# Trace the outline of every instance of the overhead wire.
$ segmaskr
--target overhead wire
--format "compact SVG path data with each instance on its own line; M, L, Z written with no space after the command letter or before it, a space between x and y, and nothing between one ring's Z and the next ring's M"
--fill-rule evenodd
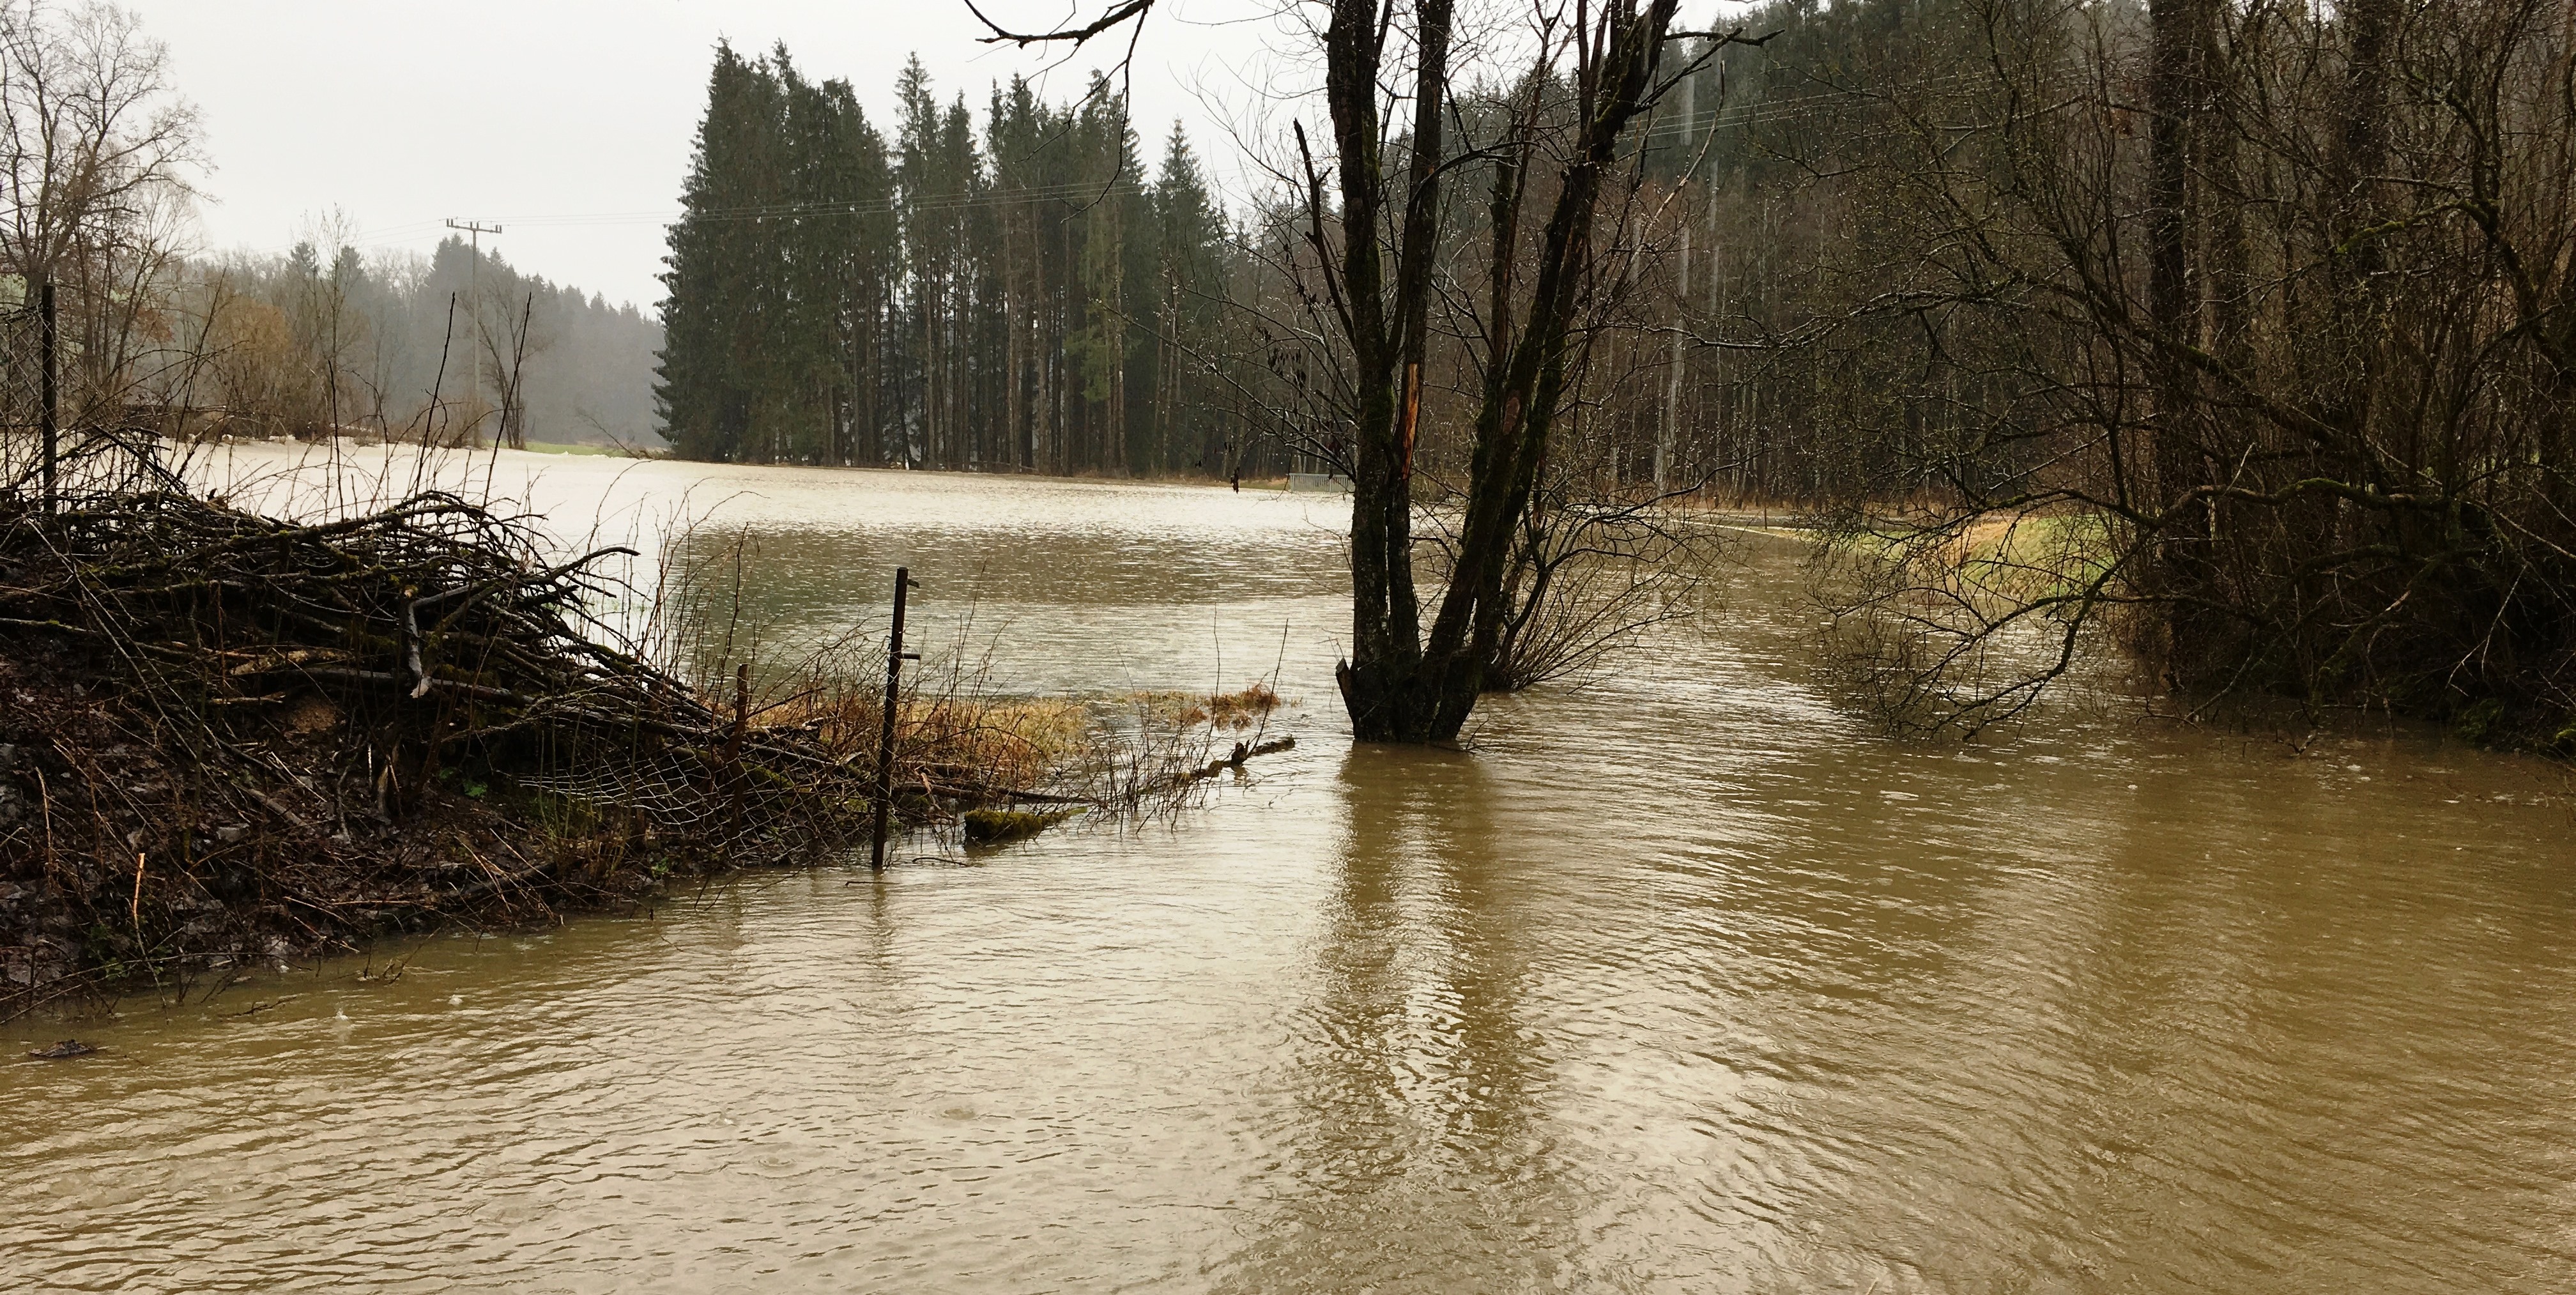
M491 218L500 225L540 229L591 228L671 224L683 218L724 223L830 215L866 216L913 212L950 212L997 200L1021 202L1073 201L1146 195L1154 186L1140 179L1107 182L1090 181L1004 188L993 186L923 198L852 201L779 202L697 210L663 208L617 212L500 214ZM1669 133L1684 138L1747 127L1816 119L1833 111L1839 103L1904 91L1934 89L1991 76L1986 70L1973 70L1916 80L1891 89L1836 89L1708 110L1653 123L1646 131L1647 140ZM433 218L367 231L363 248L396 248L445 227ZM2042 78L2041 85L2059 82L2080 60L2073 60ZM282 253L300 245L302 241L254 250L266 254Z

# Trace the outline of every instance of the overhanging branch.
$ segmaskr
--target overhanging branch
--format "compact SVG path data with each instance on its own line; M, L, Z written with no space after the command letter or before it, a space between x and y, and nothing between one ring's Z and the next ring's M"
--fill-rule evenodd
M967 8L992 34L978 39L980 43L1010 43L1024 48L1030 45L1051 42L1069 42L1077 48L1089 40L1131 20L1140 21L1159 0L1129 0L1113 7L1096 20L1084 26L1070 26L1049 31L1019 32L1006 29L985 15L972 0L963 0Z

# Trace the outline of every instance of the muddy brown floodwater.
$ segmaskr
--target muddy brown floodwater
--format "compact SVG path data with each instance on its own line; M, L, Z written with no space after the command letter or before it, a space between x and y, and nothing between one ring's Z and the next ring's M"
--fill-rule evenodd
M1042 692L1237 687L1281 664L1299 748L1177 823L1066 830L959 865L745 877L644 915L385 948L409 969L388 983L355 961L263 974L203 1003L126 1002L115 1017L0 1028L0 1286L13 1290L735 1291L842 1290L2533 1292L2576 1290L2576 859L2559 771L2413 735L2321 739L2302 756L2263 736L2176 729L2066 706L2046 724L1967 748L1887 742L1817 686L1794 541L1747 537L1718 615L1666 632L1597 687L1492 701L1467 753L1351 748L1328 674L1346 624L1337 499L1179 488L506 457L500 470L574 531L687 497L753 534L763 608L815 627L873 615L898 561L926 583L915 616L993 647L995 678ZM105 1047L77 1061L16 1060L67 1032Z

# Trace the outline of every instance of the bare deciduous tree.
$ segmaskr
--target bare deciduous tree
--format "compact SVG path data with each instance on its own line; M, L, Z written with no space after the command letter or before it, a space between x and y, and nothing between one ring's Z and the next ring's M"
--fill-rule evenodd
M40 0L13 1L0 8L0 225L0 270L28 285L52 282L60 295L71 411L104 408L127 397L138 352L166 328L163 292L203 162L195 108L173 91L163 46L143 33L135 16L105 3L59 9Z
M1322 8L1323 106L1330 132L1320 141L1297 122L1296 216L1303 247L1284 250L1280 262L1306 300L1303 346L1285 347L1288 386L1327 430L1306 446L1352 476L1354 617L1350 655L1337 672L1346 705L1360 739L1417 742L1453 739L1490 683L1507 682L1506 643L1528 643L1529 598L1546 596L1557 566L1529 524L1557 420L1577 381L1587 334L1583 325L1606 251L1595 227L1639 119L1673 83L1663 62L1678 0L1541 3L1530 16L1528 99L1491 140L1454 147L1453 46L1458 36L1454 0L1332 0ZM1438 597L1427 603L1415 580L1417 499L1434 298L1443 288L1447 180L1470 161L1491 167L1489 273L1470 347L1476 354L1468 460L1438 534L1446 559ZM995 37L1022 43L1092 40L1124 21L1142 21L1150 5L1127 3L1040 33L994 28ZM1540 130L1538 118L1545 106L1561 107L1562 129ZM1738 38L1707 32L1712 50Z

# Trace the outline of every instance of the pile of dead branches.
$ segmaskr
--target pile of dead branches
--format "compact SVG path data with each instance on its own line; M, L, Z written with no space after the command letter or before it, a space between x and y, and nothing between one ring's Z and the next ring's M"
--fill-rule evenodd
M629 591L598 572L613 549L555 562L535 527L455 496L428 493L362 516L299 524L176 492L91 496L52 508L0 493L0 995L25 995L69 979L126 980L261 956L349 947L365 935L457 917L523 919L637 895L675 871L799 861L849 846L872 810L873 726L757 721L747 689L710 700L597 616Z

